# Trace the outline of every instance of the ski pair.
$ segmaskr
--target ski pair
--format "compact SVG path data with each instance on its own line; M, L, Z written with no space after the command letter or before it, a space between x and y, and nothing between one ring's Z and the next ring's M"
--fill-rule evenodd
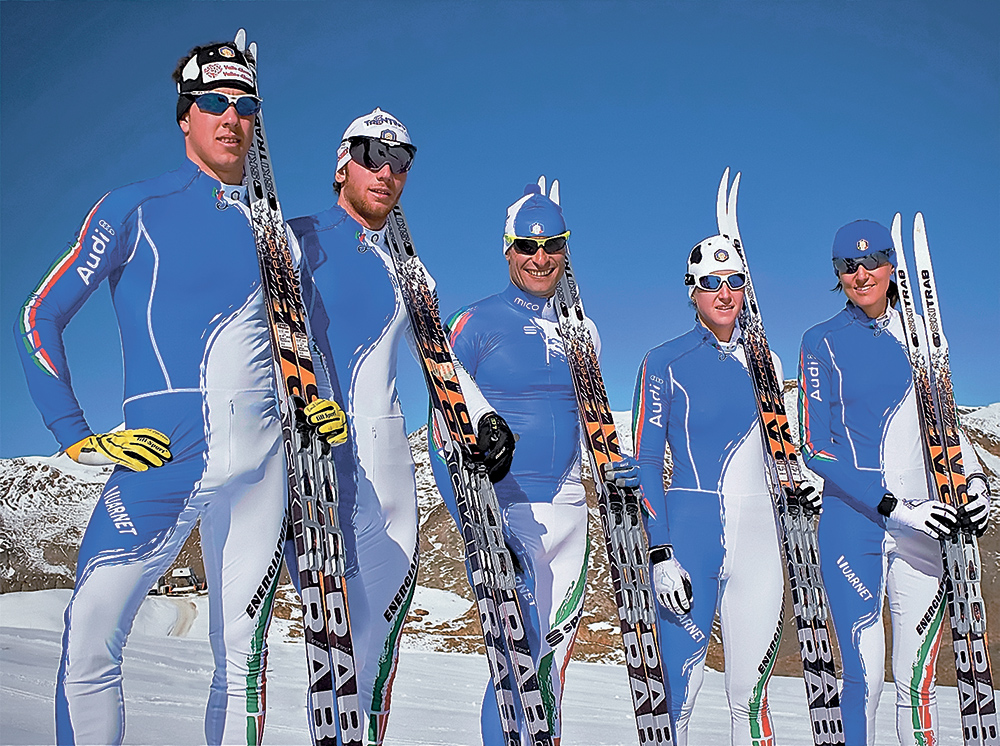
M891 233L897 259L896 273L908 352L913 372L930 492L957 509L967 502L967 487L961 452L960 431L954 399L947 342L942 329L940 312L923 215L918 212L914 218L913 247L917 275L911 277L902 241L900 213L894 216ZM980 554L976 537L970 530L958 530L955 535L941 541L945 585L955 659L964 743L968 746L999 746L1000 736L986 634L985 602L982 595ZM920 295L923 314L922 325L916 312L915 295Z
M729 190L729 171L727 167L720 183L717 199L717 218L719 233L732 241L742 261L746 280L744 291L745 301L739 319L747 365L756 398L767 469L766 476L770 489L791 591L814 744L844 744L845 740L831 640L828 625L828 606L821 574L815 516L788 499L804 482L802 466L791 437L783 397L783 382L778 379L767 340L736 218L736 206L740 176L738 172Z
M356 673L346 591L344 538L338 522L337 477L330 448L297 421L298 411L318 395L308 326L295 264L289 248L284 220L277 196L262 115L258 111L245 167L252 223L258 255L278 391L279 408L286 463L288 498L299 576L309 681L308 702L312 739L317 746L361 746L364 722L359 708ZM248 60L256 73L257 57L256 43L250 44ZM246 49L245 31L240 29L234 42L241 51Z
M617 608L640 745L673 743L669 701L666 695L665 680L657 642L655 601L650 579L647 536L642 522L639 489L608 484L602 477L605 466L622 458L618 437L591 333L586 324L580 293L573 272L567 247L564 273L556 288L556 308L559 330L574 386L603 528L611 578ZM560 201L558 180L553 180L548 197L557 205ZM545 179L541 177L538 185L545 194Z
M459 514L467 568L475 598L506 745L519 746L518 706L533 746L551 746L553 739L517 598L512 560L503 538L499 504L484 465L471 457L477 446L477 438L456 370L460 364L455 360L440 320L437 296L418 257L402 209L397 205L387 218L386 247L392 259L424 373L432 407L435 441L442 443Z

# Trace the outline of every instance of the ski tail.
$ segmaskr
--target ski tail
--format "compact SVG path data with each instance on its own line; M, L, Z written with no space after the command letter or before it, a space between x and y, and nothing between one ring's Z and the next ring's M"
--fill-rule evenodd
M815 517L796 504L789 504L787 497L804 483L804 474L799 456L792 439L783 398L783 382L778 379L765 331L736 217L736 208L740 174L736 174L730 189L728 167L720 183L717 200L717 218L720 234L730 239L741 259L746 277L743 308L740 315L741 339L756 400L766 463L765 475L771 490L773 505L791 590L805 684L815 744L844 744L845 740L829 625L829 612L821 571Z
M639 490L608 485L602 477L604 465L621 458L621 450L592 336L586 324L582 303L567 248L564 273L556 289L557 313L561 337L573 380L588 457L597 494L611 577L619 618L639 740L640 744L673 744L670 709L657 638L655 604L650 578L647 537L642 523ZM550 198L558 201L558 181L554 181Z
M464 544L466 565L477 604L504 737L509 746L518 746L521 742L518 719L520 713L532 746L552 746L553 737L515 588L513 564L503 539L499 504L483 465L470 457L477 448L476 434L457 373L458 363L454 357L441 323L437 297L417 256L402 209L397 204L387 219L386 238L416 343L433 410L433 423L441 443L455 493Z
M916 213L913 230L913 248L916 273L911 275L902 240L901 215L894 215L891 232L897 258L896 274L908 353L912 367L930 493L945 502L959 508L968 498L961 448L960 431L954 399L947 342L944 334L923 215ZM965 746L1000 746L1000 733L986 632L986 614L981 582L981 560L977 539L971 531L960 531L942 541L942 557ZM921 298L923 325L916 313L916 295Z
M309 677L310 728L313 742L319 746L361 746L364 721L359 707L356 674L346 589L344 541L339 523L337 475L329 448L296 420L300 409L319 395L312 355L309 330L298 278L277 196L262 115L259 111L255 118L253 138L245 163L251 218L259 258L263 297L270 329L286 463L289 506L300 582ZM256 73L257 50L255 42L249 46L249 60ZM245 50L246 34L241 28L236 37L238 47Z

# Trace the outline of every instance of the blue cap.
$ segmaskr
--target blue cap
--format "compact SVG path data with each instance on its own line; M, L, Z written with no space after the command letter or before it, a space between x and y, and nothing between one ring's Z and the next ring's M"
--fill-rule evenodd
M505 235L516 237L549 237L561 235L567 231L561 208L556 202L542 194L538 184L529 184L525 189L524 194L519 200L509 207L505 227Z
M832 259L857 259L876 252L885 252L894 268L897 262L892 238L888 229L876 222L865 220L857 220L842 227L836 234L832 249Z

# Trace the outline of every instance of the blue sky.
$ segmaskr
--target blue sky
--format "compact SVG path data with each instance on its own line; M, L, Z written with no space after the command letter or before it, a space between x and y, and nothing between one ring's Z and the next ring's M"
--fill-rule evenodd
M176 168L184 157L170 73L177 59L194 44L230 37L242 25L260 46L260 83L280 198L288 218L329 207L336 146L348 121L378 105L406 122L420 150L402 199L419 251L437 281L444 313L503 289L508 278L500 247L505 210L540 173L560 179L576 272L587 309L602 331L604 372L614 409L629 409L636 370L646 350L689 329L693 320L681 278L690 246L716 232L713 201L723 168L743 171L738 215L770 341L792 376L803 330L839 311L829 256L833 235L841 225L862 217L887 224L901 210L907 235L914 211L926 216L959 403L980 405L998 400L1000 143L1000 4L994 2L847 2L836 0L765 2L157 2L3 2L0 7L0 313L4 339L0 344L0 456L52 453L57 446L31 404L9 330L27 293L74 235L90 206L108 190ZM121 354L109 294L102 288L76 316L64 335L75 387L93 429L107 430L121 422ZM404 353L399 391L412 429L423 417L427 400L417 367Z

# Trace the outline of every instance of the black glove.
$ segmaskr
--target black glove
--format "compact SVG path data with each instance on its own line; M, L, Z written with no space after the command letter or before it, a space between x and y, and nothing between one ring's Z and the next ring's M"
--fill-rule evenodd
M789 506L799 505L807 515L813 515L821 512L822 508L822 493L816 491L815 487L801 482L794 490L788 487L785 488L787 502Z
M514 436L504 419L493 411L484 415L480 420L478 427L477 446L491 482L496 483L505 477L509 471L514 452Z

